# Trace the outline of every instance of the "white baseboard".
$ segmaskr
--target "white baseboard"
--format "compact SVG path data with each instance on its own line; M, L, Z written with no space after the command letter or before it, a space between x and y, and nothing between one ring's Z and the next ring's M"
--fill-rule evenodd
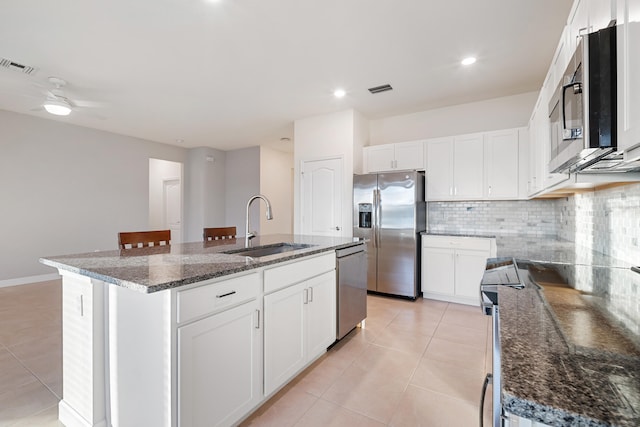
M23 277L14 279L0 280L0 288L5 287L20 285L28 284L54 280L58 280L62 277L57 273L52 273L50 274L40 275Z

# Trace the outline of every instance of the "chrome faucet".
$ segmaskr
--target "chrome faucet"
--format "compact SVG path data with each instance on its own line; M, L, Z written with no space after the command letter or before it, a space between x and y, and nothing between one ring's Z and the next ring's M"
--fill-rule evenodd
M248 200L246 208L246 224L245 247L249 248L249 243L252 238L256 235L248 230L250 230L249 219L249 209L252 202L257 199L261 199L265 202L266 206L266 220L272 220L273 218L270 202L265 196L261 195L254 195Z

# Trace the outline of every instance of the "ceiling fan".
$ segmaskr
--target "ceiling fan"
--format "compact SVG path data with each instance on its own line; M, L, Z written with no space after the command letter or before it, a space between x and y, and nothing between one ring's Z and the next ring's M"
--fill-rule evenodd
M42 105L42 106L48 113L60 116L67 116L78 107L89 107L100 106L98 103L86 101L72 100L65 96L63 89L67 84L67 82L60 78L51 76L46 80L55 87L45 90L46 98Z

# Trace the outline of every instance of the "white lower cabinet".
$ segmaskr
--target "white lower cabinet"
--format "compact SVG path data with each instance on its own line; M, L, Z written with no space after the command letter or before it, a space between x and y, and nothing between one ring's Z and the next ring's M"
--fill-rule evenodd
M264 296L265 329L264 368L264 395L268 396L279 388L307 365L325 352L328 346L334 342L336 337L336 292L335 271L331 271Z
M473 305L479 305L479 287L485 268L487 258L496 257L495 239L489 238L460 237L454 236L436 236L424 235L422 239L422 285L423 297L440 300Z
M260 314L260 304L256 299L236 307L191 323L178 329L178 408L179 425L183 427L214 426L224 426L234 424L262 401L262 334Z

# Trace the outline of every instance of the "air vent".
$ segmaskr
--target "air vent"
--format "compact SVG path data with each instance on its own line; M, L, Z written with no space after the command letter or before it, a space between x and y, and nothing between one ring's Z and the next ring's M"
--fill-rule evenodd
M390 84L385 84L387 85L376 86L378 87L373 87L368 89L372 94L376 94L382 92L389 91L393 89Z
M0 66L4 68L23 73L29 75L34 75L37 70L37 68L22 64L16 62L9 59L4 58L0 58Z

